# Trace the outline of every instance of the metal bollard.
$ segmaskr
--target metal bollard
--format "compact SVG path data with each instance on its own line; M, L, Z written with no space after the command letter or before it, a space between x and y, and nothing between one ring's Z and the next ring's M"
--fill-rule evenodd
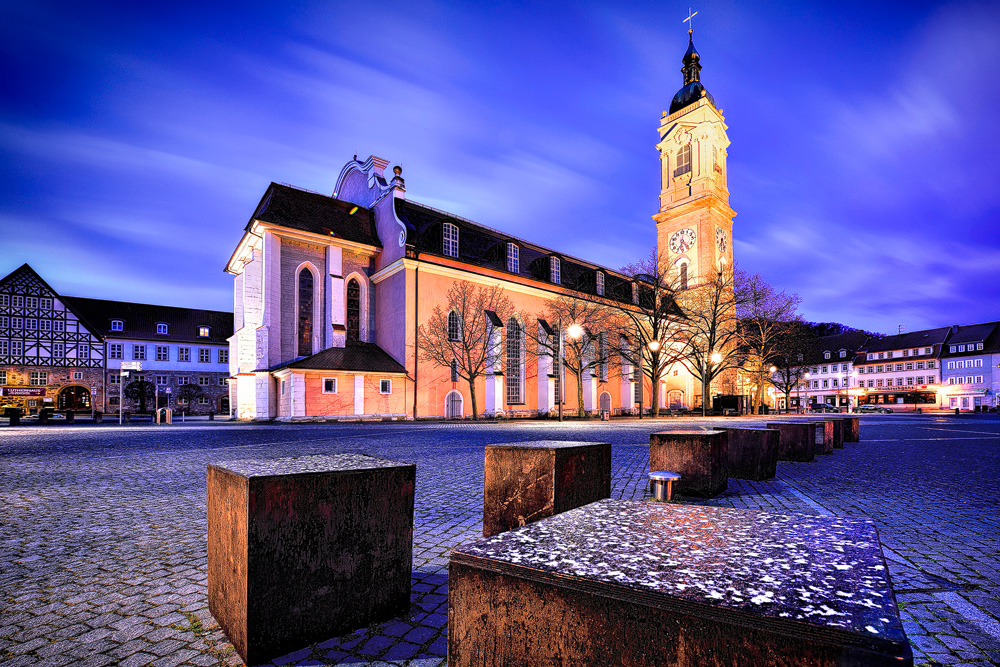
M655 501L662 502L670 501L672 497L672 482L680 480L681 476L680 474L668 471L651 471L649 475L651 483L651 490Z

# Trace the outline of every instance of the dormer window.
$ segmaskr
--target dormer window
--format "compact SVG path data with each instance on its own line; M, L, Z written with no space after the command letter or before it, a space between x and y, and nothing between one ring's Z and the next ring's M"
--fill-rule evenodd
M455 258L459 258L459 231L456 225L449 223L444 223L443 228L443 246L442 251L444 255Z
M824 353L824 357L825 359L829 359L831 358L831 354L829 351L825 351Z
M514 273L518 273L520 268L519 253L519 247L513 243L507 243L506 248L506 266L508 271Z
M156 323L156 333L162 335L168 335L168 324L164 323Z
M605 293L605 277L603 272L599 271L596 274L596 294L603 296Z
M847 353L846 354L846 350L840 350L839 355L841 358L845 358Z
M639 303L639 287L637 283L632 283L632 301L635 305Z
M124 324L122 320L111 320L111 324L110 331L123 331L123 324Z
M209 337L210 333L210 328L207 326L198 326L198 337Z
M550 257L550 282L554 284L561 284L561 261L558 257Z

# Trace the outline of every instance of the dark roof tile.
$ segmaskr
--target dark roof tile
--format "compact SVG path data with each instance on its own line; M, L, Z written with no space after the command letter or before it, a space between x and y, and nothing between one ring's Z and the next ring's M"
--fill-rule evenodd
M190 342L225 343L233 333L233 314L229 312L135 303L78 297L61 297L67 302L103 337L111 339L117 338ZM111 331L111 320L122 320L123 331ZM168 334L156 334L157 323L167 323ZM210 336L200 337L197 329L202 326L208 326Z
M381 373L405 373L406 369L375 343L357 342L344 347L337 347L329 348L313 355L276 366L270 370L274 371L286 368L310 370L353 371Z
M254 219L281 226L381 248L370 209L358 207L354 214L349 212L356 207L353 203L286 185L271 183L247 227L248 231Z

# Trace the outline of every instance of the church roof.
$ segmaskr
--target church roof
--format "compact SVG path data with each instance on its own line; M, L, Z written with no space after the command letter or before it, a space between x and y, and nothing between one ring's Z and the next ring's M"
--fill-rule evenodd
M454 224L460 229L458 260L464 263L509 273L506 262L506 247L509 242L518 246L519 264L516 275L543 282L549 282L549 257L560 258L560 286L593 295L597 294L597 271L604 273L604 293L606 297L630 302L632 281L615 271L537 245L457 216L405 199L395 199L397 217L414 228L407 241L422 252L444 256L442 250L442 227L444 223Z
M272 372L287 368L291 369L370 372L375 373L406 373L406 369L375 343L355 342L343 347L332 347L307 357L284 363L270 369Z
M159 341L224 344L233 333L233 313L229 312L135 303L79 297L59 297L84 318L97 334L106 339L134 339ZM122 331L111 331L111 320L122 321ZM167 334L157 334L157 324L167 324ZM209 326L209 336L199 336L199 327Z
M247 232L255 220L376 247L382 247L376 232L372 213L369 209L326 195L272 182L262 198L246 228Z
M671 102L668 113L672 114L697 101L704 97L715 106L715 100L700 81L700 71L702 67L700 63L700 56L693 43L693 31L689 29L689 46L682 59L683 66L681 70L684 76L684 85L674 96Z

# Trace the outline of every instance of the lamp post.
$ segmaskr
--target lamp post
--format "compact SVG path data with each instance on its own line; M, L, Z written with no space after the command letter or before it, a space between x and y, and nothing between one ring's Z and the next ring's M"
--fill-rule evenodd
M563 371L563 334L561 321L560 317L558 325L558 342L557 346L558 352L558 366L557 378L559 391L556 399L558 402L558 421L563 422L563 398L565 394ZM581 336L583 329L579 324L573 323L567 329L567 334L574 340Z
M658 367L658 361L660 345L659 341L654 339L648 342L647 347L650 351L651 385L651 417L654 412L658 412L658 405L654 404L652 396L656 396L656 404L659 400L659 395L656 389L657 377L652 377L656 374ZM640 419L641 417L641 403L640 401ZM641 374L639 379L642 380Z
M799 414L803 414L804 412L802 401L802 383L800 382L798 386L799 391L798 392L799 396L797 397L799 398L798 402ZM808 371L804 374L807 384L811 375Z
M769 393L771 396L771 401L775 403L774 396L774 384L773 386L774 375L777 370L776 366L772 365L769 369L770 373L771 385L769 388Z
M721 353L717 352L712 352L709 357L711 364L715 365L721 363L722 359ZM707 412L708 407L705 402L704 380L703 381L703 417Z

